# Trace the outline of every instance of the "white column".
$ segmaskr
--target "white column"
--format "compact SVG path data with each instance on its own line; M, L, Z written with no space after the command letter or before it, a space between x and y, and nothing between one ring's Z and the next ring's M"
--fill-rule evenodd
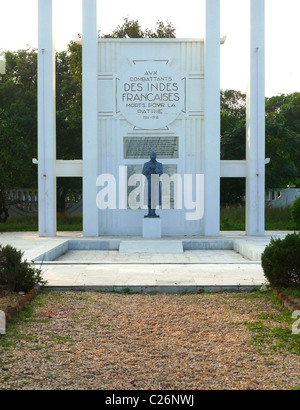
M205 203L204 216L204 233L206 236L213 235L219 235L220 229L220 0L206 0L206 24L205 47L205 182L204 199Z
M39 236L55 236L56 232L56 180L55 171L56 149L56 114L55 71L55 51L53 29L53 13L52 0L39 0L38 5L38 19L39 23L38 27L38 176Z
M98 174L98 130L97 95L97 60L98 38L97 15L97 0L83 0L83 28L82 51L82 64L83 124L83 232L85 236L99 236L99 215L96 203L97 190L96 181Z
M248 169L246 183L246 233L249 235L264 235L265 213L265 27L265 0L251 0L251 11L250 72L247 90L247 122L246 151L247 167Z

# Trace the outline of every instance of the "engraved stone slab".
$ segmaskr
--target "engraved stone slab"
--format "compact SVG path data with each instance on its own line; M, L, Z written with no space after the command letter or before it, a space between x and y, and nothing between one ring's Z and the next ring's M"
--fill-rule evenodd
M185 103L185 83L181 74L168 65L163 61L146 61L139 61L118 78L117 93L118 106L120 111L124 116L128 122L142 129L160 129L165 127L177 119L183 108Z
M179 140L178 135L174 137L124 137L124 159L145 159L149 157L149 153L154 152L156 153L158 158L162 159L166 158L173 159L179 157Z

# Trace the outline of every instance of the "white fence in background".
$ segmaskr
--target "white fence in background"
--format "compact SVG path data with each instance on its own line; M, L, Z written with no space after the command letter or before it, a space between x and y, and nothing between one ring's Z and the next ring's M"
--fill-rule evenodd
M8 203L20 203L24 202L31 203L38 202L38 195L36 190L26 189L13 189L15 190L10 190L6 191L6 199Z
M6 204L9 209L9 214L11 218L16 212L15 216L19 216L23 215L17 212L36 213L38 210L38 191L31 189L12 189L5 192L6 196ZM66 204L66 211L73 213L82 213L82 191L74 191L66 196L65 200Z

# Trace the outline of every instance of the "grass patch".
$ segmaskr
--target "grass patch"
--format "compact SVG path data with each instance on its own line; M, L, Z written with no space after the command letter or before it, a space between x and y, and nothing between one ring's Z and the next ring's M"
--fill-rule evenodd
M296 230L296 225L291 219L290 208L274 208L266 207L265 214L265 230ZM245 231L245 206L233 206L231 207L221 207L220 212L220 230L237 231ZM38 231L38 216L30 216L12 220L8 219L6 223L0 223L0 232L10 232L33 231ZM58 213L57 218L57 231L82 231L83 227L82 220L82 215L69 215L65 213Z
M34 339L29 335L27 335L20 331L21 327L20 326L22 323L26 325L30 326L30 323L47 323L51 319L42 317L36 314L36 308L41 307L47 304L47 300L48 294L51 298L51 291L47 290L41 290L41 292L29 303L23 306L22 310L19 311L16 316L11 319L7 325L6 330L6 334L0 336L0 364L1 362L1 355L2 351L11 348L15 348L18 340L30 340L38 343L38 340ZM57 299L59 304L59 299L57 293L54 292L53 294ZM41 348L36 346L35 351Z
M286 309L282 307L280 300L276 294L271 290L264 293L258 292L251 297L259 297L263 300L270 300L276 309L277 312L267 313L263 311L258 311L254 320L250 322L245 321L244 324L251 333L252 335L252 343L256 346L259 353L265 355L267 355L275 351L279 352L283 355L291 354L300 355L300 336L292 333L292 326L295 320L292 316L292 312L287 311Z
M282 208L276 208L266 207L265 214L265 229L268 230L293 230L297 229L295 224L291 219L290 207Z
M241 206L232 207L234 206L230 207L221 207L220 212L220 230L241 230L241 231L245 230L245 207L239 207Z
M282 208L277 208L265 207L265 230L296 230L296 225L291 219L290 207ZM237 230L245 231L245 219L246 211L244 206L233 206L231 207L221 207L220 214L220 230L226 230L230 231Z
M281 326L273 326L269 320L267 325L266 320L260 320L253 322L243 322L247 328L252 334L252 343L256 346L259 353L262 354L267 355L273 351L279 351L282 355L291 354L300 355L300 340L299 335L292 334L291 327L294 319L290 320L291 314L284 322Z
M245 321L239 324L246 327L251 333L251 344L256 347L257 351L262 355L268 356L270 354L277 352L284 356L290 354L294 354L300 356L300 334L293 334L292 327L296 319L292 317L292 313L282 306L280 299L274 291L270 289L262 293L260 290L247 293L238 293L230 295L232 298L243 299L246 301L252 301L256 307L253 311L255 314L251 321ZM270 311L266 311L266 305L275 307ZM254 303L259 300L259 303Z
M13 220L8 219L5 223L0 223L0 232L34 232L38 231L38 215L34 216L30 216L21 218L11 219ZM83 228L82 223L82 215L70 215L62 213L57 214L57 231L82 231Z
M70 215L66 213L59 213L57 216L57 230L60 231L82 231L83 229L82 219L82 215Z
M5 222L0 223L0 232L10 232L37 231L38 229L38 217L36 216L27 216L29 217L18 218L11 220L9 219Z
M52 340L59 344L72 343L74 342L73 339L68 336L64 336L59 335L55 336L55 337L50 340Z

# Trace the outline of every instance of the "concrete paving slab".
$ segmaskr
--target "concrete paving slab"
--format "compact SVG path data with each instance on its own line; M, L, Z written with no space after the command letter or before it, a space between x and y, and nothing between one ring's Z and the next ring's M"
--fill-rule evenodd
M120 242L119 253L124 253L128 254L133 253L143 253L162 254L166 254L166 253L170 254L174 253L175 254L183 253L183 246L182 241L176 240L138 240L134 241L129 240Z
M48 281L48 287L82 287L84 286L101 288L106 286L121 287L147 286L155 290L157 286L186 286L202 288L203 287L218 287L222 286L239 287L259 286L266 281L260 264L222 264L204 264L194 265L170 264L166 265L162 264L124 265L115 265L98 265L94 266L86 265L46 265L43 274L44 279Z

